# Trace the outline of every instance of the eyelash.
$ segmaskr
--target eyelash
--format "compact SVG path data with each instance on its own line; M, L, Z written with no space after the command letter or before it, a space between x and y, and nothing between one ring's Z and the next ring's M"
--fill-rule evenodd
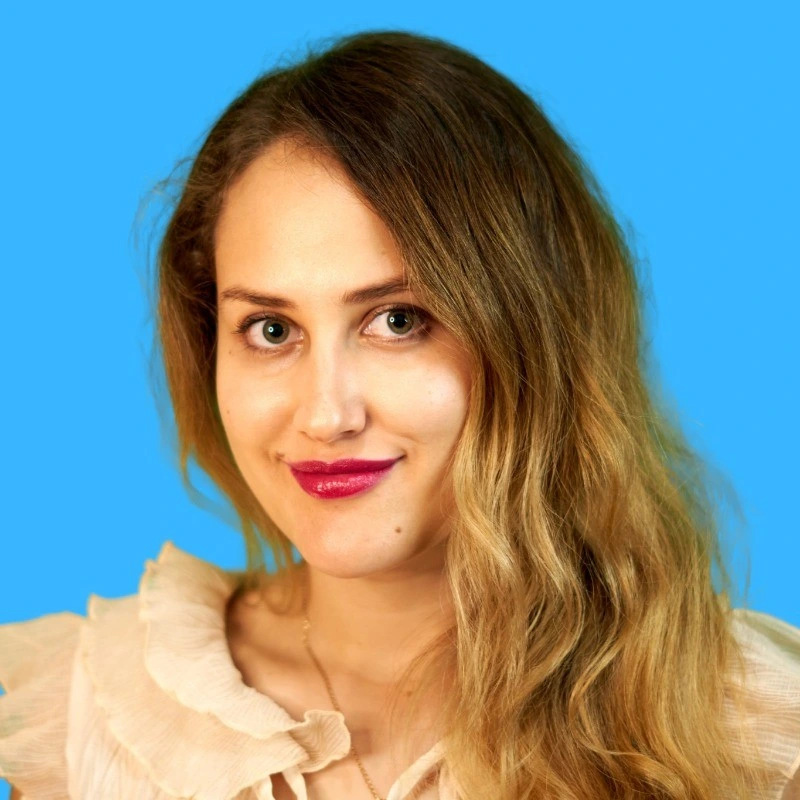
M376 311L369 321L369 325L378 317L390 311L410 312L412 318L416 320L418 324L417 330L402 336L387 337L391 345L402 344L421 339L429 333L431 319L428 313L412 305L393 305ZM279 351L285 344L262 347L256 347L247 340L247 332L255 323L264 322L268 320L288 324L283 318L274 314L260 313L255 315L251 315L244 319L235 327L234 334L240 338L247 349L257 355L266 355L270 353Z

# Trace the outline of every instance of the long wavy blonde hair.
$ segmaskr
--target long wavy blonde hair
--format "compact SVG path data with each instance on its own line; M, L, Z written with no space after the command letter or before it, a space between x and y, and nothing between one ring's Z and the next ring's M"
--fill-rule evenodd
M156 258L156 360L163 365L177 432L176 453L185 484L194 492L188 470L192 458L231 501L245 539L247 563L243 585L263 585L265 546L294 594L302 589L291 543L261 507L238 470L227 442L215 397L216 293L213 231L227 188L277 137L290 137L336 157L360 195L384 221L397 241L410 284L423 305L464 344L475 366L468 415L451 465L456 513L447 546L446 571L456 610L456 626L434 642L411 664L417 702L445 670L453 670L441 715L448 764L465 800L677 798L686 799L750 798L772 777L731 712L743 703L729 677L745 667L730 626L731 590L715 490L726 487L741 519L741 509L725 478L690 447L666 393L656 379L643 328L644 298L632 249L595 178L566 138L519 86L471 54L440 39L399 31L370 31L342 37L258 77L214 122L195 155L181 162L157 190L177 187Z

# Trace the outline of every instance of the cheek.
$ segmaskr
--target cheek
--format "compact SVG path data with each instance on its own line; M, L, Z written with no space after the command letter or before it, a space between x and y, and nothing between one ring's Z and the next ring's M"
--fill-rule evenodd
M218 363L216 379L217 400L224 429L234 454L256 443L254 435L255 429L267 434L269 426L277 426L282 418L280 410L286 408L288 399L283 393L280 382L259 383L255 382L239 369L221 359Z
M388 379L378 386L373 396L377 398L375 407L380 409L384 420L389 423L393 420L397 431L403 431L416 442L446 447L459 435L466 414L468 387L464 382L464 376L447 365L439 365L404 375L402 380Z
M466 414L469 388L467 373L457 365L436 361L420 364L398 371L396 366L387 370L383 364L362 374L361 399L376 424L387 434L395 434L416 442L447 447L458 437ZM291 426L300 400L292 390L292 380L281 378L255 380L245 370L239 369L233 361L223 358L217 363L216 388L222 422L234 455L259 447L273 436L283 440L292 435Z

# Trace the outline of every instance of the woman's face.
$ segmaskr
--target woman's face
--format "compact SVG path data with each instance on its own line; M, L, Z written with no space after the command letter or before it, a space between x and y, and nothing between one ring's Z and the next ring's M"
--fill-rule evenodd
M332 576L354 577L393 570L414 569L441 559L452 507L448 463L465 420L469 388L467 355L434 319L429 329L404 306L415 302L409 290L342 303L345 293L403 278L402 264L387 227L356 196L334 162L278 141L253 162L228 192L215 235L219 318L215 387L224 428L237 465L261 505L310 565ZM376 485L351 495L328 498L304 490L286 462L313 460L328 462L344 459L399 459ZM328 477L326 485L338 485L338 479Z

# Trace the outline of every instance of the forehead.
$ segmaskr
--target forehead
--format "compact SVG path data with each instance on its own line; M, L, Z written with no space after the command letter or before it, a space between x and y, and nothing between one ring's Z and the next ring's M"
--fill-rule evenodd
M215 256L218 285L247 283L255 288L265 286L288 293L300 287L307 292L318 291L340 295L350 287L403 275L402 264L390 231L374 211L361 200L339 164L321 151L313 151L282 140L273 144L251 163L241 176L228 189L215 233Z

